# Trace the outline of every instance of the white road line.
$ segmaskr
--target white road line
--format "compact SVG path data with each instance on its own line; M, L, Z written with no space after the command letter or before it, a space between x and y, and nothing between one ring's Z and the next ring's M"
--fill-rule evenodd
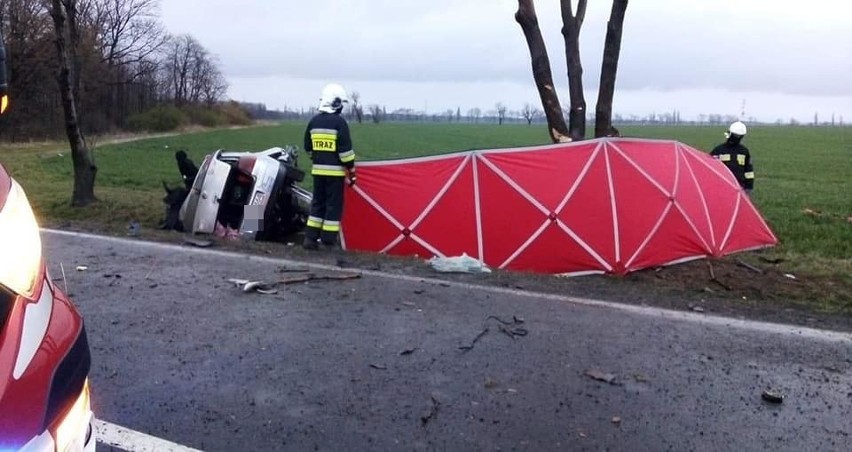
M823 341L852 343L852 334L841 332L789 325L724 317L698 313L678 311L646 306L641 306L577 297L521 290L452 281L435 278L412 276L355 268L347 268L310 262L216 250L193 248L179 245L66 231L47 229L42 229L43 232L60 236L74 237L161 250L178 251L230 258L247 259L257 262L289 266L301 266L320 270L343 271L356 271L364 275L410 282L424 283L535 299L566 302L571 304L610 309L656 318L688 322L705 325L727 327L750 331L792 336Z
M100 420L95 420L94 425L96 432L96 439L100 443L119 448L128 452L202 452L197 449L194 449L123 427Z

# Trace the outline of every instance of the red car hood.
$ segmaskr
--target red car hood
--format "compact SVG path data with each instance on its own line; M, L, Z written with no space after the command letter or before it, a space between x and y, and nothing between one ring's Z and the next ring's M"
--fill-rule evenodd
M51 284L42 263L33 296L27 298L16 295L4 287L0 287L0 316L4 316L0 325L0 451L10 447L16 449L46 430L48 426L69 409L83 388L90 365L90 355L82 318L65 295ZM0 165L0 214L5 204L11 187L11 178Z

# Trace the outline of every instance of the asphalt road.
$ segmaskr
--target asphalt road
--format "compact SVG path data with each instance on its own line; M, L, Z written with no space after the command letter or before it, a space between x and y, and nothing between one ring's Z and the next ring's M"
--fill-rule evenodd
M269 259L201 252L194 249L45 233L45 248L52 276L61 280L61 262L70 292L85 317L93 354L93 405L100 419L181 444L205 450L643 450L849 450L852 445L852 343L849 335L704 317L700 314L671 315L656 309L626 309L604 303L589 305L555 297L369 273L352 281L319 281L283 286L277 295L245 294L225 280L235 278L274 280L283 276ZM786 396L782 404L773 404L760 399L766 388L775 388Z

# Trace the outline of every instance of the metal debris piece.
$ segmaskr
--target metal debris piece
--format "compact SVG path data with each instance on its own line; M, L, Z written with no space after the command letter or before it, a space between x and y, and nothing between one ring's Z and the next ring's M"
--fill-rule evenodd
M76 269L78 271L87 271L88 269L88 267L84 265L79 265L81 266L77 266Z
M778 390L774 389L768 389L763 391L761 395L762 399L766 401L771 403L778 404L782 403L784 399L784 395Z
M381 370L385 370L388 368L384 365L380 364L372 364L372 362L369 366L374 369Z
M277 289L275 289L273 285L268 284L262 281L255 281L239 279L229 279L228 281L234 284L244 292L246 293L255 292L268 295L277 293Z
M795 280L798 278L795 275L788 273L783 275L789 279Z
M621 417L617 416L614 416L611 420L612 423L617 425L620 424L622 420Z
M691 308L693 312L704 313L705 311L705 309L703 307L699 306L694 306Z
M197 239L190 237L184 237L183 242L185 244L203 248L209 247L213 245L213 243L211 240L201 239Z
M402 350L400 353L401 356L405 356L413 354L418 348L416 347L412 347L414 348L410 348Z
M584 372L584 375L595 380L603 382L610 384L615 384L617 376L612 373L606 373L598 369L589 369Z

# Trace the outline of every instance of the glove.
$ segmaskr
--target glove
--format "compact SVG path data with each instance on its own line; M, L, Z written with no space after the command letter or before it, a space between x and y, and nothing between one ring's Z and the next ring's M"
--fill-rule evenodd
M348 177L348 183L350 187L355 185L357 180L357 177L354 171L350 171Z

